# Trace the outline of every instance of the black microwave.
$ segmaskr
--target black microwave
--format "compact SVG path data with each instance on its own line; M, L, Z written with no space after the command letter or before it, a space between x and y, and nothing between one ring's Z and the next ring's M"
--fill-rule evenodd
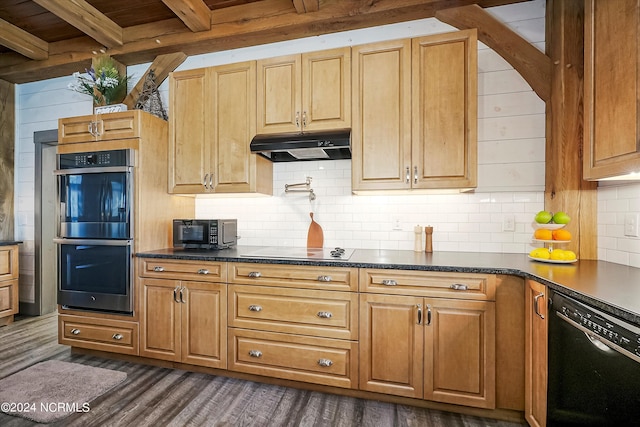
M173 246L188 249L222 249L231 247L237 243L237 219L173 219Z

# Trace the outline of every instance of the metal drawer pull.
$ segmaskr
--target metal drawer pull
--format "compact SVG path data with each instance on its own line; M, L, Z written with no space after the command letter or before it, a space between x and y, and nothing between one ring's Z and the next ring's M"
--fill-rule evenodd
M205 189L209 189L208 185L207 183L209 174L207 174L209 173L205 174L203 181L203 185Z
M197 273L198 274L204 275L208 275L209 274L209 270L207 269L199 269Z
M330 318L332 317L332 313L331 312L321 311L317 313L317 317L322 318Z
M395 286L397 285L397 281L392 279L383 279L381 283L386 286Z
M417 324L421 324L422 322L422 306L421 304L417 304Z
M248 307L249 311L258 312L262 311L263 308L261 306L257 305L251 305Z
M410 182L410 169L407 165L406 170L406 183L409 184Z
M333 362L329 359L319 359L317 363L318 363L319 366L325 367L329 367L333 365Z
M418 182L418 167L416 166L414 166L414 183L417 184Z
M427 304L427 322L426 324L427 326L431 324L432 314L431 309L431 305L429 304Z
M250 357L260 358L262 356L262 352L258 350L249 350L248 354L249 354Z
M257 271L253 271L255 272L250 272L248 273L248 277L254 278L258 278L261 277L261 273Z
M155 266L153 269L154 272L163 272L165 271L164 267L160 266Z
M71 334L75 335L79 335L81 331L79 329L75 328L74 328L70 330Z
M123 335L118 333L117 333L112 336L112 338L115 340L121 340L123 339Z
M539 312L539 299L542 297L544 297L544 294L542 292L534 297L534 306L535 314L539 316L541 319L545 319L545 316Z
M457 290L461 290L465 291L468 290L468 285L464 284L451 284L450 287L450 289Z
M332 277L327 275L320 275L322 276L318 276L317 280L321 282L330 282L332 281Z
M178 300L178 296L177 293L181 288L179 285L175 287L173 291L173 296L174 302L179 303L180 303L180 300Z

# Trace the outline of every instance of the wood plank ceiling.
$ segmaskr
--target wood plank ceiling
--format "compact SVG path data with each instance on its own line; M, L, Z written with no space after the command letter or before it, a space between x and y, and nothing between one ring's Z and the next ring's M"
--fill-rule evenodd
M68 75L89 67L93 56L106 52L124 65L132 65L154 61L157 56L181 52L187 56L335 32L432 17L440 10L475 4L483 8L521 2L527 0L72 0L1 0L0 5L0 79L13 83L24 83Z

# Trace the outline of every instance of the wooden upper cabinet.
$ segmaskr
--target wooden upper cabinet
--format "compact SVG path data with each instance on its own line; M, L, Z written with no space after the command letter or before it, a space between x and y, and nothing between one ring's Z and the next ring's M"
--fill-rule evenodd
M256 61L244 62L201 69L172 73L170 83L170 130L169 191L173 193L197 194L202 193L257 193L272 194L272 163L250 152L250 142L256 131L255 95L256 91Z
M209 90L205 69L192 70L170 73L169 93L170 103L169 132L169 193L203 193L206 189L204 185L212 172L211 163L211 143L207 138L207 121L210 116L210 109L207 102Z
M585 114L583 168L583 178L591 180L623 175L633 172L640 172L640 138L638 102L640 96L639 87L639 64L640 6L637 0L616 0L604 1L586 0L585 5Z
M257 93L257 134L289 132L302 132L318 130L349 128L351 124L351 82L350 78L351 56L350 47L258 60Z
M477 186L477 34L472 30L412 39L412 132L413 188L471 188Z
M140 137L142 131L140 111L131 110L122 112L81 116L65 118L59 120L58 138L60 144L113 140L136 138Z
M470 188L477 186L477 34L474 29L438 35L352 47L353 115L352 138L352 187L353 191L364 190L430 189Z
M408 177L411 160L411 41L407 39L352 47L353 114L351 143L352 147L352 190L382 190L411 188Z

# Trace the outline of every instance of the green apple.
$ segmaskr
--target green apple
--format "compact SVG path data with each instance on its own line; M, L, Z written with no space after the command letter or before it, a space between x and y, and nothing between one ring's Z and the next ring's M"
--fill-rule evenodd
M545 211L541 211L536 214L535 218L534 218L537 223L542 224L546 224L550 222L552 220L553 216L551 212Z
M560 211L554 214L552 218L554 223L559 224L567 224L569 223L571 218L564 212Z

